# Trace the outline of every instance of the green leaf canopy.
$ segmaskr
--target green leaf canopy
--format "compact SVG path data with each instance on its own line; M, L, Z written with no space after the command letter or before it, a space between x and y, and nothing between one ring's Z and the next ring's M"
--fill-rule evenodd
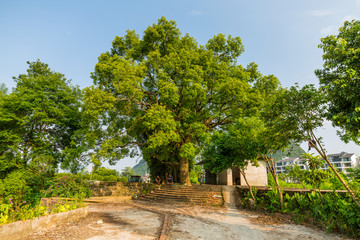
M354 20L350 22L346 21L339 31L338 35L331 35L321 39L321 44L318 46L324 51L323 58L323 69L318 69L315 72L319 79L321 87L326 93L329 101L329 105L327 118L331 121L333 125L342 128L340 134L345 142L352 140L359 145L360 129L360 100L359 96L360 86L360 20Z
M45 164L56 168L58 164L71 161L69 156L65 150L72 147L73 136L78 129L80 129L81 109L81 93L78 88L70 86L68 81L62 74L51 71L47 65L39 61L29 63L29 68L26 74L22 74L15 78L17 85L15 89L9 94L0 96L0 172L2 175L15 169L21 168L33 164L35 168Z
M245 115L252 111L257 102L250 83L253 79L252 72L256 71L256 66L252 65L246 69L236 63L236 60L244 50L240 37L233 37L220 34L209 40L205 46L201 46L191 36L181 34L174 21L169 21L163 17L157 23L147 28L141 37L133 31L129 31L122 37L117 37L113 40L111 51L101 54L92 77L94 81L94 86L86 90L86 111L89 118L93 123L93 131L102 130L95 142L101 142L101 148L100 155L112 158L120 158L130 151L120 150L128 147L139 146L146 156L160 162L178 165L180 173L180 183L189 183L189 166L199 151L199 142L203 141L212 130L230 123L240 116ZM165 150L170 154L164 154Z

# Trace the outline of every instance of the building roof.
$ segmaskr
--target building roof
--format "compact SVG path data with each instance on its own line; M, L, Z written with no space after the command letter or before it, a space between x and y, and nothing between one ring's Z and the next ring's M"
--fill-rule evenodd
M355 154L353 153L347 153L342 156L343 157L351 157Z
M297 157L287 158L289 157L285 158L281 160L276 161L276 163L291 162L296 161L294 160L298 160L301 158Z
M354 153L350 153L342 152L341 153L329 154L326 156L331 157L343 157L341 158L347 157L351 157L355 154Z
M337 153L333 154L329 154L326 156L331 157L336 157L336 156L340 157L345 153Z

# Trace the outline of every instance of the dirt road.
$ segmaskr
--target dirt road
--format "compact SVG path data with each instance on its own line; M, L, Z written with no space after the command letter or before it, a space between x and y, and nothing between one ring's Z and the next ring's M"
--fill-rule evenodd
M29 240L66 239L96 240L111 239L158 239L161 233L163 220L164 215L158 212L168 213L169 217L169 224L167 228L166 237L168 240L209 239L213 240L220 239L236 239L245 240L264 239L268 240L287 239L345 239L336 235L314 230L306 227L292 224L263 224L265 216L241 211L231 206L227 206L223 208L208 208L189 206L163 205L165 204L141 202L139 201L132 204L123 203L115 204L98 204L90 205L88 217L76 222L67 223L61 226L34 234L28 237Z
M70 222L60 226L44 231L39 232L31 235L25 239L34 240L64 239L69 240L86 240L129 239L156 239L159 235L160 228L162 225L162 216L156 213L138 208L125 203L114 204L110 203L108 204L94 204L89 206L89 214L87 217L76 222Z

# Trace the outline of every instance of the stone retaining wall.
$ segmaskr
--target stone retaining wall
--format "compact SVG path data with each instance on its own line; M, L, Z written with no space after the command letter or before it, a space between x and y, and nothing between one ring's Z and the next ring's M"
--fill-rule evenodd
M92 190L93 194L92 196L96 197L107 196L130 196L134 198L139 197L158 189L167 187L165 186L167 185L159 185L151 183L147 183L129 182L125 183L119 182L109 182L99 181L95 181L90 184L90 189Z
M0 226L0 240L12 240L23 239L27 236L35 232L42 230L51 228L68 221L73 221L77 220L86 216L88 212L88 207L83 207L85 208L80 208L66 212L59 213L53 214L47 216L43 216L32 219L12 223L3 225Z

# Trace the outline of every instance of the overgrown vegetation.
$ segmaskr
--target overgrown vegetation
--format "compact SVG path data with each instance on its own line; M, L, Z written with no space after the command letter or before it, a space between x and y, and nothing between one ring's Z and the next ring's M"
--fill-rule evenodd
M14 205L13 199L9 198L7 202L0 204L0 224L6 224L11 223L16 221L20 221L30 219L37 217L44 216L55 213L63 212L73 210L77 208L85 206L85 204L80 200L76 198L74 201L68 201L62 202L51 207L51 211L48 206L42 205L40 202L35 204L29 204L25 201L21 204Z
M338 194L335 190L345 190L341 182L332 171L323 171L314 166L313 170L301 170L296 166L287 168L287 172L279 175L279 185L283 188L300 188L299 192L293 193L285 193L282 205L278 196L278 190L271 174L268 174L268 185L273 189L265 193L260 193L254 187L252 190L253 195L248 191L242 202L242 207L249 209L264 210L268 212L276 212L290 214L295 222L314 225L325 229L329 232L339 232L356 238L360 238L360 209L349 194L343 192ZM360 185L356 174L351 174L347 175L340 173L356 192L360 193ZM308 192L302 192L301 189L311 189L314 191ZM355 169L350 169L350 172L359 172L359 167ZM324 194L321 190L333 190ZM311 161L317 158L311 155ZM256 201L252 201L253 197Z
M278 197L277 188L274 187L271 191L261 195L254 188L253 191L256 200L254 206L249 200L252 198L250 194L244 198L242 207L254 209L263 209L269 212L277 212L290 214L295 222L301 223L305 223L321 227L329 232L339 232L356 238L360 237L360 210L350 196L333 192L322 194L316 191L312 191L311 193L295 193L291 196L286 193L283 200L283 205L281 205Z
M83 199L91 196L91 192L86 181L85 182L86 176L81 174L54 174L53 177L48 177L43 187L37 182L34 176L25 171L15 171L8 175L4 180L0 180L0 224L4 224L16 221L28 219L53 213L62 212L84 206ZM41 205L41 198L46 198L48 197L74 198L76 201L66 202L53 206L49 212L48 207Z

